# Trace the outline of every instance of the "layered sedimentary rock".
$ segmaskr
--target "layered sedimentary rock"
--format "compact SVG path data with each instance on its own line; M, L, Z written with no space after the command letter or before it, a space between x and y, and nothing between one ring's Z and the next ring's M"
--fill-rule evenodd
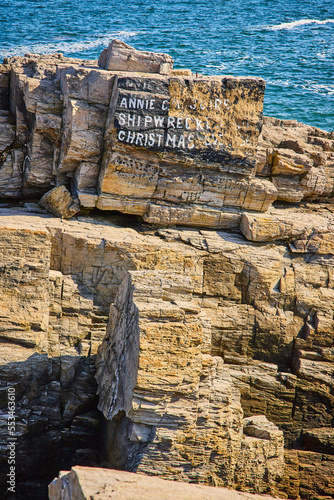
M137 51L123 43L114 40L102 55L98 66L96 61L81 61L65 58L60 54L49 56L28 55L5 60L1 68L3 91L1 125L4 132L3 142L0 146L4 163L0 178L0 195L8 197L40 195L55 185L65 184L79 199L82 207L125 212L143 216L148 223L199 225L214 227L238 226L241 210L265 211L276 197L278 191L269 180L254 177L256 147L262 123L263 80L254 78L212 77L193 75L188 71L173 71L170 56Z
M263 80L254 78L216 77L193 75L187 70L172 70L172 59L167 55L138 51L115 39L102 54L99 62L64 58L61 54L46 56L31 55L6 59L0 69L0 147L2 167L0 171L0 192L2 197L39 196L55 185L66 185L79 199L82 207L118 211L140 215L149 223L164 225L186 225L219 228L238 227L242 213L249 211L265 212L275 199L288 202L318 199L328 200L333 194L333 134L295 122L268 118L262 119Z
M333 346L332 253L317 253L306 245L303 253L293 252L288 241L267 244L247 241L242 235L205 230L165 229L147 234L102 218L83 217L67 221L18 209L2 210L0 214L4 264L1 270L2 308L1 376L4 387L15 386L18 418L17 478L27 495L38 498L34 485L50 481L60 467L99 462L97 437L100 418L96 412L95 354L102 343L98 363L99 405L104 413L104 460L110 465L173 478L233 486L243 490L268 492L291 498L308 497L322 500L331 496L333 463L330 428L333 417ZM330 221L331 212L318 206L317 216ZM286 449L283 473L282 439L276 426L283 430ZM31 439L36 443L37 453L31 454ZM6 395L1 406L6 415ZM31 473L39 468L39 480ZM107 337L102 344L109 319ZM6 453L2 470L6 470Z
M256 491L265 491L283 477L283 437L280 431L264 417L255 417L242 422L242 411L238 392L234 388L228 367L224 366L222 358L211 356L212 336L211 319L194 294L202 294L195 276L159 271L132 271L122 284L113 305L108 330L98 356L96 377L98 382L99 408L108 420L117 422L115 443L110 443L108 458L113 465L170 478L223 485L233 487L237 486ZM122 463L114 463L117 444L122 450Z
M141 51L139 51L130 46L125 43L118 40L112 40L107 48L101 54L97 64L105 70L149 73L162 74L171 74L173 66L173 61L170 55Z
M61 55L12 58L0 66L0 193L2 198L39 197L51 189L48 207L62 207L56 214L65 218L80 200L82 214L72 221L50 217L34 203L26 203L26 209L0 210L0 286L3 298L0 313L1 399L1 480L5 485L7 461L7 388L15 388L17 417L17 479L19 498L46 498L41 489L61 468L98 463L175 479L227 486L253 492L266 492L284 497L326 500L334 496L333 473L333 279L334 273L333 134L294 122L262 117L263 80L250 78L206 77L172 69L169 57L155 57L114 42L98 61L69 60ZM133 66L125 67L128 56L130 62L155 73L133 72ZM133 214L135 218L110 215L105 209ZM67 187L73 195L60 199L53 196ZM94 208L101 209L100 215L82 216Z
M264 178L269 178L277 188L278 194L277 199L284 202L295 203L304 200L326 200L333 198L334 188L334 134L298 122L294 120L282 120L265 117L262 133L260 137L257 158L257 175Z

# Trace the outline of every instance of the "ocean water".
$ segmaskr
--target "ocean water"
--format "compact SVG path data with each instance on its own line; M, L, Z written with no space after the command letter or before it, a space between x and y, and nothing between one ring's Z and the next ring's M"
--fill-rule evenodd
M0 11L0 61L7 56L34 53L62 52L67 56L96 59L112 38L118 38L139 49L169 53L175 60L174 67L185 67L202 74L249 75L262 77L267 81L264 108L265 115L288 119L294 119L331 131L334 127L334 0L135 0L131 1L111 0L1 0Z

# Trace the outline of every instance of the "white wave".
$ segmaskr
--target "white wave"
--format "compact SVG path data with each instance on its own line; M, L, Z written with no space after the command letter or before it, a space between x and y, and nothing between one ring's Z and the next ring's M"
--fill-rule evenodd
M298 84L294 83L292 80L286 79L288 80L279 79L275 79L267 78L266 81L266 83L274 86L285 87L294 87L292 88L298 87Z
M317 93L324 95L334 95L334 85L332 84L327 84L329 85L323 84L318 84L312 83L314 84L309 84L303 85L303 88L312 92Z
M26 44L7 49L0 49L0 58L15 56L21 56L27 53L49 54L50 53L60 52L70 54L78 53L94 49L100 47L107 47L110 41L115 38L121 39L123 41L131 37L138 35L140 33L136 32L118 31L107 35L99 36L93 39L77 41L59 41L44 43Z
M324 95L334 95L334 84L323 84L312 82L295 82L289 79L283 80L285 79L275 79L267 78L266 83L273 86L286 87L292 89L301 89L306 90L313 93Z
M313 19L302 19L300 20L294 21L292 22L284 23L277 25L268 26L265 28L272 30L279 30L288 29L288 30L292 29L296 27L312 24L317 24L321 25L330 23L334 23L334 19L319 20Z

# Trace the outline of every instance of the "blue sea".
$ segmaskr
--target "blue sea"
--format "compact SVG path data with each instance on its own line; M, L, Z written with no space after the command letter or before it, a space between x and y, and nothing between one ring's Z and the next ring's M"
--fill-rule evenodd
M112 38L118 38L139 49L169 53L175 60L174 68L185 67L202 74L249 75L263 77L267 82L264 107L264 114L285 119L295 119L330 131L334 129L334 0L148 0L118 1L110 0L1 0L0 13L0 61L7 56L29 53L42 53L61 52L67 56L96 59Z

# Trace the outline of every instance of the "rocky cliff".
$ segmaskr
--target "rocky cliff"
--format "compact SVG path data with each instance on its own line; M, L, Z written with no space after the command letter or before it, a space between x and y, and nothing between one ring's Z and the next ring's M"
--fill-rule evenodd
M0 209L1 365L1 481L5 488L8 471L9 388L15 392L15 470L17 498L46 498L45 485L61 470L76 465L102 465L173 479L227 487L253 493L268 493L285 498L328 499L334 495L333 421L334 405L333 381L334 171L334 135L315 128L262 116L264 82L260 79L193 75L187 70L173 70L170 56L141 53L120 42L113 42L97 61L68 60L61 55L14 57L0 66L0 193L4 203ZM28 201L39 198L52 187L70 190L79 214L71 221L54 217Z

